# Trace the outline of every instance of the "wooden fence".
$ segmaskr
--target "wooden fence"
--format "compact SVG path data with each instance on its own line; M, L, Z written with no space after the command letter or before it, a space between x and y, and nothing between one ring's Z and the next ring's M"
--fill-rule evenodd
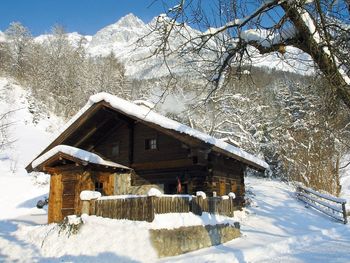
M159 197L149 196L144 196L124 198L115 198L91 200L90 203L89 214L108 218L119 219L126 219L138 221L145 221L152 222L154 218L155 214L174 213L185 213L192 212L195 214L200 215L204 212L229 216L232 217L234 212L240 208L235 200L231 198L224 199L220 197L208 197L204 199L200 196L196 197L188 196L165 196Z
M346 205L346 200L317 192L313 190L302 186L298 186L296 193L298 199L306 203L307 205L312 207L341 222L347 225L347 217L345 203Z

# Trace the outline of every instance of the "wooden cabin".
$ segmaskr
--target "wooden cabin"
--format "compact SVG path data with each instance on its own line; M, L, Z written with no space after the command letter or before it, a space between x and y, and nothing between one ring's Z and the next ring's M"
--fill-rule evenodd
M56 222L62 220L64 216L75 213L80 206L79 193L83 190L98 190L104 195L136 193L142 193L147 190L147 186L157 187L166 194L172 194L177 193L179 181L181 185L182 193L194 194L198 191L203 191L211 197L215 191L219 196L234 192L242 206L244 202L244 173L248 166L262 171L268 167L265 162L235 146L193 129L159 114L147 107L138 105L106 93L101 93L92 96L86 106L73 117L68 123L61 134L31 163L26 167L27 171L43 171L51 174L49 204L49 222ZM79 151L85 153L82 158Z

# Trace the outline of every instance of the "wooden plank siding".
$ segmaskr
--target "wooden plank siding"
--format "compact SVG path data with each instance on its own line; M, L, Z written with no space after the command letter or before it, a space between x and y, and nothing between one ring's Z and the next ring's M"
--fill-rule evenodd
M128 125L124 122L119 128L115 130L110 134L99 142L99 144L94 147L94 152L112 161L126 166L130 166L129 155L129 149L130 133ZM113 146L117 144L119 145L119 153L113 156Z
M212 190L216 192L219 196L225 195L231 192L235 193L238 201L239 200L243 205L244 201L245 188L244 183L244 176L246 165L245 165L238 161L221 155L213 154L209 154L209 166L211 176Z
M95 190L95 182L99 182L103 184L103 195L114 195L114 177L111 173L89 170L85 170L81 168L73 171L63 171L59 172L56 170L55 174L51 175L50 184L49 206L48 211L48 222L61 222L66 215L80 214L82 203L80 199L80 193L84 190Z
M48 223L54 222L58 222L62 220L61 212L60 210L62 206L62 185L61 181L62 175L57 173L51 175L50 180L50 190L49 194L48 213Z
M176 160L189 158L189 152L188 148L185 148L182 142L160 132L145 125L140 123L136 123L134 129L134 143L133 147L134 157L133 164L143 163L152 161L153 162L163 161L170 160ZM145 150L145 139L151 139L156 137L157 141L157 149L153 150Z

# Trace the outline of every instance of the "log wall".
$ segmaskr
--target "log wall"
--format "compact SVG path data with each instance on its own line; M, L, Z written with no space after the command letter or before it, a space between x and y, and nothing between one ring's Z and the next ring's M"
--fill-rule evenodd
M50 188L48 214L48 223L59 222L63 220L65 216L74 214L78 215L81 210L82 203L79 197L82 190L95 190L95 182L99 182L103 184L103 190L102 188L103 195L114 195L115 176L111 173L107 172L101 172L90 170L76 169L72 171L58 171L51 175L50 182Z

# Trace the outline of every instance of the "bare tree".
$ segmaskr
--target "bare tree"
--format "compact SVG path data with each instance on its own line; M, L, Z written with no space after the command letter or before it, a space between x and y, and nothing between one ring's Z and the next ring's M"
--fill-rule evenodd
M199 0L179 0L177 5L167 9L166 15L159 16L150 34L157 34L158 44L152 54L167 56L176 53L182 57L189 59L192 64L199 63L200 69L211 70L207 78L216 84L214 88L220 87L227 71L232 65L236 65L239 73L240 67L249 61L252 47L264 54L275 52L285 53L290 45L308 54L328 81L329 93L340 99L350 108L349 47L350 26L348 1L312 0L274 0L244 1L222 0L207 2ZM173 44L175 34L182 37L182 43L178 45ZM190 32L188 24L200 30L194 34ZM162 1L163 5L167 6L168 1Z
M11 55L11 60L9 67L9 72L19 79L23 79L28 65L28 58L29 50L31 46L32 42L32 37L28 29L18 22L12 22L5 33L10 43L9 48Z
M11 128L15 123L15 122L12 117L12 115L19 109L12 109L8 107L1 107L0 112L0 153L2 152L8 147L15 141L13 137L11 135ZM9 85L6 85L0 89L0 100L4 101L9 99L8 95L8 91L10 87Z

